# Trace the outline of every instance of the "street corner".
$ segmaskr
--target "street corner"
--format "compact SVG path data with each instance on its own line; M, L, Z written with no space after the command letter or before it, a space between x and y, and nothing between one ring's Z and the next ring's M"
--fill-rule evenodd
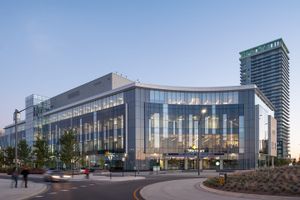
M42 183L38 183L29 181L28 183L28 187L26 189L21 181L18 182L18 187L16 188L14 187L14 183L12 183L12 180L8 179L0 179L0 187L1 199L10 200L19 200L28 199L34 196L38 195L47 191L48 187L46 184Z

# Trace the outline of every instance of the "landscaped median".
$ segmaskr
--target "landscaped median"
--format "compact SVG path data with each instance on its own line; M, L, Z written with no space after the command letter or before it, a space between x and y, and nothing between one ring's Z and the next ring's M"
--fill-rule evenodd
M243 172L226 176L226 181L224 181L223 177L215 177L209 178L202 183L207 187L213 188L215 189L233 192L262 194L275 195L296 196L300 196L300 166L294 166L292 167L282 167L271 169L262 169L254 171L248 172Z

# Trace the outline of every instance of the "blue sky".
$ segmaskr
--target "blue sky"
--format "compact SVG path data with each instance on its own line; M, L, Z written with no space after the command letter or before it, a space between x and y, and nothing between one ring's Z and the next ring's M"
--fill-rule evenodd
M292 156L299 157L300 150L299 118L300 108L299 101L300 91L295 88L300 85L300 11L300 1L259 0L245 1L233 0L219 1L215 0L205 1L146 0L132 1L52 1L4 1L0 2L0 103L0 127L3 127L12 121L12 114L15 108L24 108L25 97L33 93L44 95L50 97L110 72L117 72L122 73L134 80L138 79L142 82L169 85L202 86L239 85L239 52L248 48L279 38L283 38L290 51L291 105L291 138Z

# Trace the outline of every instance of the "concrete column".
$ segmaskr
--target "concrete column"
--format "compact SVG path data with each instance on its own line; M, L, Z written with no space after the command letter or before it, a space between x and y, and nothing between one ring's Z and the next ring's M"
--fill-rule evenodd
M268 163L267 156L264 157L265 161L264 159L265 163L264 161L264 166L266 169L267 165L267 161Z
M164 169L167 170L168 170L168 159L165 159L164 162Z
M220 170L223 170L223 159L220 159Z
M199 165L201 171L203 168L203 160L201 159L199 161Z
M188 158L184 158L184 170L188 170Z

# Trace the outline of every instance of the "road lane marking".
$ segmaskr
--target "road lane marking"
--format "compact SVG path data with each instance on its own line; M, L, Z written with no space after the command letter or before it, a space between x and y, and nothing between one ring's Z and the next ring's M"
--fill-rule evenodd
M69 191L70 190L62 189L64 190L60 190L64 192Z
M57 194L57 192L52 192L50 193L47 194L53 195Z
M138 187L135 191L134 189L133 196L134 200L140 200L137 196L137 192L143 187Z
M94 184L88 184L91 186L96 185Z

